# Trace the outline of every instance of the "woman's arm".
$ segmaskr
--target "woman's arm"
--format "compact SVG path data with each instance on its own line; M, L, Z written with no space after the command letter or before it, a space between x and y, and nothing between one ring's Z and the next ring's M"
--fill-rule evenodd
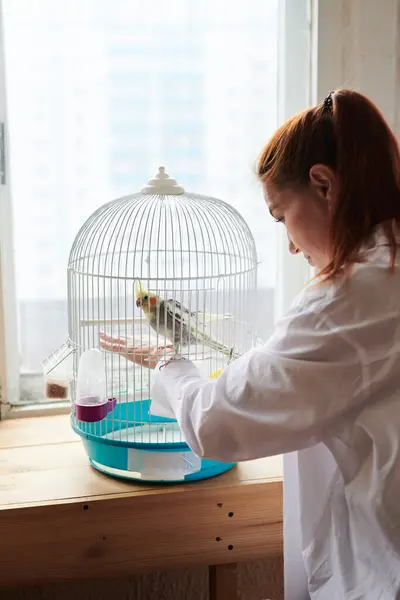
M362 371L356 349L337 328L329 327L322 317L306 310L298 314L288 315L280 324L265 347L247 353L226 368L217 380L207 380L190 361L174 361L155 371L152 389L153 413L176 418L191 449L200 456L221 461L245 460L297 450L318 443L351 410L356 410L364 391Z

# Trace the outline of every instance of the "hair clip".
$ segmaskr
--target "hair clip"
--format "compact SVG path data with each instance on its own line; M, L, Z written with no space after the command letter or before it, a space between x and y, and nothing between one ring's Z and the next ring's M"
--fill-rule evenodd
M328 95L324 100L322 105L323 111L325 111L331 113L332 113L333 105L333 97L334 91L331 91Z

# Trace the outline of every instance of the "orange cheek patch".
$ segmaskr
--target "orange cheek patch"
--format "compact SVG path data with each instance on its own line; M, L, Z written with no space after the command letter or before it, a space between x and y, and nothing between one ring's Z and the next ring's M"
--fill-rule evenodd
M155 306L157 301L157 298L155 297L151 297L149 300L149 302L151 306Z

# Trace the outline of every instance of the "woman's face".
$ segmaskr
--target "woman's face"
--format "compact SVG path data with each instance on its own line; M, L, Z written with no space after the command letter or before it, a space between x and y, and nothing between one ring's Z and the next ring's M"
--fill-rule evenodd
M311 265L320 270L327 266L331 260L330 241L330 221L331 207L335 197L336 182L332 172L322 174L318 172L318 167L328 169L322 165L315 165L310 172L310 184L299 189L289 188L278 189L271 183L267 182L263 183L264 196L271 214L277 222L283 223L286 228L289 244L289 249L292 254L302 253ZM325 179L325 175L332 176L329 182ZM312 173L313 169L317 169L316 173Z

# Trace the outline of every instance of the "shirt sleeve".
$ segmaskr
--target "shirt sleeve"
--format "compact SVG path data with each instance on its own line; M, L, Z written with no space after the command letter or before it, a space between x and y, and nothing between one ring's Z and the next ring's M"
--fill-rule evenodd
M152 413L177 419L187 443L198 456L221 461L239 461L274 455L310 447L324 439L350 411L355 411L362 398L365 385L357 349L352 344L349 336L310 309L304 309L290 314L281 321L272 337L263 348L250 351L226 367L217 380L207 379L191 361L174 361L155 373L152 388Z

